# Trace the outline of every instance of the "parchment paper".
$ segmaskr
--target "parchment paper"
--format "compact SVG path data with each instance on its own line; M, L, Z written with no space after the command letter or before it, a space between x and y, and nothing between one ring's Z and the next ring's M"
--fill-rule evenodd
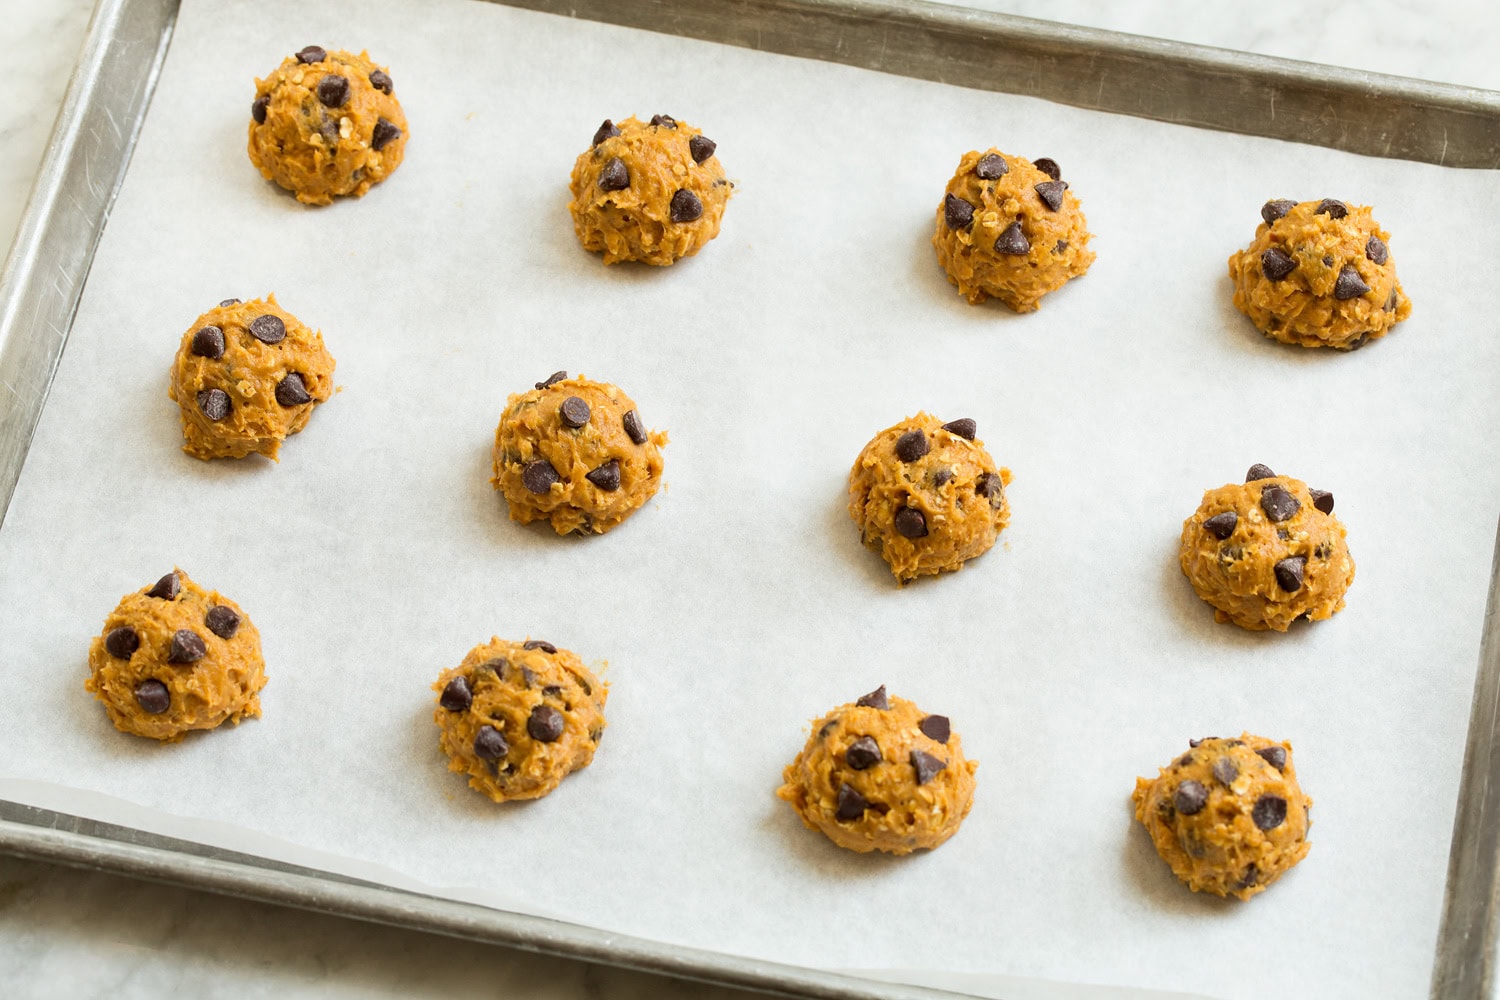
M162 81L106 234L0 542L0 631L8 690L0 736L0 793L185 836L212 830L238 848L682 944L998 992L1013 977L1239 997L1421 995L1431 966L1500 491L1497 430L1500 178L1159 124L468 2L185 0ZM937 852L905 859L851 856L804 828L772 792L815 715L881 684L951 718L980 765L975 806L961 833ZM88 642L119 597L176 565L238 600L261 628L269 675L264 719L167 747L117 733L82 687ZM445 770L431 719L433 678L490 635L547 637L606 670L610 726L595 763L542 802L497 808ZM1160 862L1129 811L1130 788L1199 736L1245 730L1292 740L1316 821L1308 860L1248 906L1191 895ZM507 395L561 367L619 383L670 436L664 493L616 532L586 541L513 525L487 482L491 436ZM1269 636L1216 625L1175 566L1178 531L1205 489L1236 480L1257 460L1335 493L1359 569L1347 610L1329 622ZM1231 306L1225 258L1250 239L1267 197L1374 203L1416 313L1389 338L1346 356L1266 342ZM994 550L960 573L899 590L844 513L847 467L874 432L919 409L975 418L994 457L1014 470L1013 523ZM270 462L201 463L184 455L166 373L181 332L214 301L268 293L325 334L343 390ZM253 78L307 43L367 49L390 68L412 126L406 164L364 200L309 211L261 180L243 153ZM940 274L928 242L939 195L963 151L990 145L1059 160L1095 231L1096 265L1028 317L967 305ZM717 242L670 270L604 266L577 246L565 208L567 173L602 118L659 112L703 126L738 187Z

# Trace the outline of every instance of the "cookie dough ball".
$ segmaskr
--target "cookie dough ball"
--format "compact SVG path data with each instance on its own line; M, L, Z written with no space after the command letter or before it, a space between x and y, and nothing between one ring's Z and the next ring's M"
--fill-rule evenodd
M1217 622L1230 622L1250 630L1285 630L1297 619L1325 620L1344 607L1344 596L1354 578L1355 567L1346 542L1346 529L1332 513L1335 499L1329 491L1309 489L1301 480L1276 475L1265 465L1252 466L1243 485L1231 484L1206 492L1198 510L1183 523L1179 562L1198 596L1214 607Z
M1410 316L1411 306L1398 281L1388 244L1389 234L1379 227L1367 206L1349 206L1332 198L1316 202L1268 201L1261 210L1263 220L1250 247L1229 257L1229 272L1234 284L1233 304L1269 337L1290 344L1351 350L1385 334L1398 322Z
M178 742L188 731L214 729L226 721L237 723L243 718L261 716L259 693L266 683L258 630L236 603L216 592L206 591L176 568L149 587L125 596L106 620L101 634L92 640L89 652L90 675L84 687L102 702L113 724L120 730L165 742Z
M1055 161L1044 157L1033 162L991 149L982 154L973 150L964 155L937 211L933 242L940 266L971 304L979 304L993 296L1017 312L1036 311L1043 296L1086 272L1096 256L1086 248L1090 235L1077 198L1069 190Z
M287 59L265 79L257 80L256 95L251 107L248 147L249 158L265 178L294 193L298 201L311 205L329 205L335 196L361 196L396 170L402 160L407 139L407 123L388 71L372 62L366 52L329 51L310 45Z
M654 115L648 124L631 117L616 124L606 119L595 134L591 149L578 157L569 180L572 197L569 207L577 236L586 250L602 252L606 265L629 260L664 266L696 253L719 233L721 217L733 188L715 154L716 144L690 125L665 115Z
M888 696L884 685L852 704L843 705L813 722L813 735L784 773L784 782L776 794L791 805L808 828L821 832L839 846L861 853L877 850L899 855L937 847L954 835L971 808L977 762L964 759L960 740L945 716L928 714L908 700Z
M315 407L332 396L335 361L325 348L320 332L311 330L278 305L274 295L248 302L230 298L199 317L184 334L172 367L169 395L179 406L185 439L183 450L198 459L241 458L256 452L276 461L282 441L305 427Z
M516 643L494 638L470 651L459 666L445 671L433 686L440 696L433 716L440 730L440 746L449 759L449 770L468 775L470 787L496 801L539 798L553 791L566 776L590 764L606 724L603 713L608 689L573 653L537 639Z
M648 431L632 400L616 386L559 371L527 392L510 396L496 431L491 484L505 496L513 520L523 523L546 519L558 534L601 534L620 524L658 491L664 465L659 448L668 441L666 432Z
M1157 850L1175 874L1193 890L1246 900L1261 892L1306 856L1311 799L1302 793L1292 764L1291 745L1246 733L1236 739L1209 738L1190 742L1190 751L1166 767L1154 779L1138 778L1133 796L1136 818L1146 827Z
M1008 523L1009 509L1004 490L1012 479L1010 469L998 468L976 435L976 422L967 418L946 422L923 412L881 432L867 444L852 467L849 478L849 511L866 546L881 554L901 584L920 576L960 569L966 561L987 552Z

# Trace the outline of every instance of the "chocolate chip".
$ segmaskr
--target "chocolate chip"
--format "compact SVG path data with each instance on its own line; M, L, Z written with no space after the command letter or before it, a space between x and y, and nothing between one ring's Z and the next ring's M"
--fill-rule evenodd
M168 663L193 663L203 658L207 651L203 639L192 630L182 629L174 632L171 642L167 659Z
M974 207L971 203L950 193L944 196L944 220L949 229L966 230L972 223Z
M252 118L258 124L262 124L266 121L268 104L270 99L268 94L255 98L252 104Z
M673 129L677 129L677 123L675 119L668 115L657 114L653 115L649 123L652 126L658 126Z
M1034 185L1034 189L1043 202L1053 211L1059 211L1064 201L1064 194L1068 186L1067 182L1053 180Z
M527 667L523 666L520 668L523 684L526 688L530 688L534 686L537 680L537 674Z
M329 145L336 145L341 137L339 124L326 113L321 113L321 123L319 127L319 131Z
M1198 739L1189 739L1189 744L1190 748L1196 748L1202 745L1203 743L1213 741L1219 738L1215 736L1211 736Z
M548 641L529 639L523 643L523 650L541 650L547 654L557 654L557 648Z
M548 685L542 688L543 695L549 697L561 697L563 688L559 685Z
M163 576L147 591L145 596L160 599L175 600L180 593L181 589L180 576L174 571Z
M954 474L951 469L944 468L934 471L932 479L934 486L939 487L943 486L954 478Z
M626 412L622 419L623 428L632 442L638 445L646 444L648 437L647 432L636 410L632 409Z
M1281 560L1274 565L1274 574L1278 584L1282 590L1290 593L1298 590L1303 586L1306 557L1302 556L1293 556Z
M111 630L106 634L104 645L107 652L113 657L128 660L139 647L140 641L138 634L134 629L128 626L121 626Z
M266 344L275 344L280 342L286 337L286 328L284 323L278 316L267 314L255 317L248 325L248 329L252 336Z
M1240 889L1248 888L1257 884L1259 877L1258 866L1254 863L1250 863L1245 869L1236 887Z
M987 153L978 160L975 169L976 176L984 180L994 180L1008 173L1008 164L1004 158L994 153Z
M885 685L881 686L858 699L855 704L860 707L871 707L881 710L889 710L889 705Z
M560 476L554 467L544 459L537 459L530 462L524 467L522 475L523 485L531 492L537 494L545 494L549 492L552 485L560 481Z
M275 390L275 397L278 403L285 407L290 407L304 404L310 402L312 398L307 391L303 378L300 374L293 372L287 374L278 384Z
M216 360L222 357L225 350L225 341L222 328L210 325L199 329L194 335L191 350L193 355Z
M1388 298L1384 309L1389 312L1395 312L1398 302L1397 290L1393 287Z
M938 715L929 715L919 722L918 727L921 732L931 739L939 743L946 744L950 738L951 732L950 720L946 716Z
M1059 166L1054 159L1046 157L1033 160L1033 164L1037 169L1051 177L1053 181L1061 181L1061 171Z
M901 435L895 443L895 453L902 462L912 462L927 454L930 450L930 445L922 429L914 429Z
M564 729L564 720L562 714L556 709L547 705L538 705L532 710L527 723L527 731L534 740L546 743L554 742L562 736Z
M492 673L500 677L508 666L508 660L502 657L490 659L479 665L478 670Z
M925 515L918 509L910 507L903 507L896 512L893 520L896 531L904 537L915 540L926 536L928 532Z
M317 84L316 91L319 101L328 108L338 108L345 104L349 97L350 86L348 81L345 77L338 75L326 75Z
M977 431L977 422L971 418L961 418L942 425L942 429L946 430L956 435L971 441L975 438Z
M994 251L1009 255L1025 255L1029 253L1031 246L1023 231L1019 221L1015 221L1003 231L994 243Z
M1207 803L1208 793L1204 785L1197 781L1189 779L1182 782L1178 787L1174 795L1173 802L1175 808L1178 813L1189 816L1194 815L1201 811Z
M598 188L603 191L614 191L623 190L629 187L630 181L628 169L623 159L619 157L612 157L604 166L599 175L597 183Z
M840 821L847 822L861 818L869 805L866 799L847 783L842 783L838 792L835 818Z
M1287 804L1285 799L1279 796L1266 794L1260 797L1255 804L1252 810L1252 818L1256 826L1263 831L1270 831L1280 826L1286 820Z
M372 132L371 149L378 152L402 135L401 129L383 117L379 117Z
M562 423L569 428L578 429L586 426L589 420L591 411L588 405L580 396L568 396L559 407L559 412Z
M1284 748L1280 746L1270 746L1254 751L1260 756L1279 771L1284 771L1287 756Z
M510 749L508 743L498 729L488 724L480 727L475 737L473 747L475 753L480 759L493 762L498 761L506 757Z
M716 143L702 134L689 138L689 151L695 163L701 164L708 158L713 155L716 149Z
M1068 241L1059 239L1056 243L1053 249L1053 253L1059 255L1065 253L1069 246Z
M1208 518L1203 522L1203 528L1221 540L1226 539L1233 533L1237 525L1238 519L1237 513L1233 511L1225 511Z
M1272 523L1284 522L1297 513L1301 506L1300 501L1282 486L1274 484L1262 490L1260 505Z
M851 768L857 770L864 770L880 762L883 758L879 746L871 736L863 736L852 743L845 751L845 762Z
M1334 297L1339 300L1347 300L1356 298L1370 291L1370 287L1363 279L1353 264L1347 264L1342 267L1336 280L1334 291Z
M371 72L368 78L370 83L375 89L388 95L392 94L393 88L393 83L391 78L384 70L376 69Z
M237 298L229 298L219 302L219 307L226 307L238 304L240 304L241 300Z
M230 607L222 605L215 605L206 613L204 621L207 628L216 635L223 639L228 640L233 638L237 632L241 621L241 616Z
M216 388L199 391L196 398L199 411L211 422L217 422L226 418L231 410L231 401L229 395L222 390Z
M170 693L165 684L158 680L148 679L141 682L136 688L134 693L137 701L143 711L153 715L165 713L170 706Z
M1377 265L1383 265L1388 258L1388 248L1384 241L1377 236L1371 235L1366 244L1365 253L1368 259Z
M618 459L612 459L586 474L586 479L599 489L608 492L613 492L619 489L621 484L621 473Z
M1003 480L998 474L986 472L980 474L975 480L975 490L976 494L992 501L1001 496L1003 492Z
M595 133L592 140L592 146L597 146L605 140L622 135L621 131L610 119L606 118Z
M1214 761L1211 769L1215 779L1225 786L1230 786L1239 775L1239 768L1233 760L1227 757L1220 757Z
M1334 508L1334 499L1333 494L1329 491L1313 489L1310 492L1314 508L1326 514L1331 514Z
M1257 463L1252 465L1246 473L1245 482L1247 483L1264 479L1275 478L1276 474L1267 466L1261 463Z
M296 59L303 64L313 64L323 61L327 55L326 50L319 46L313 45L309 45L300 50L296 54Z
M473 695L466 677L460 675L452 678L444 688L440 696L440 706L450 712L460 712L465 711L472 705Z
M917 785L924 785L945 769L947 762L919 750L912 750L910 756L910 761L915 771Z
M560 370L553 373L543 381L535 383L535 389L540 390L545 389L558 382L566 380L568 372Z
M1285 216L1297 203L1291 200L1283 199L1267 201L1261 209L1261 216L1268 226L1273 224L1279 219Z
M1262 253L1261 260L1263 274L1268 280L1279 281L1283 279L1293 271L1297 265L1295 260L1279 247L1271 247Z
M685 189L680 189L673 195L670 205L670 217L672 222L681 224L694 221L702 217L703 209L701 201L693 192Z
M1315 210L1315 214L1327 214L1334 219L1341 219L1346 217L1348 213L1347 207L1343 202L1333 199L1323 199Z

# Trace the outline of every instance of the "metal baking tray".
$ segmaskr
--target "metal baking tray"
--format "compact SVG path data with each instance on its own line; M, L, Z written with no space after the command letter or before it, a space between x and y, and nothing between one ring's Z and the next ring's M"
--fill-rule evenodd
M1020 94L1097 110L1465 168L1500 169L1500 94L906 0L508 0L510 5L976 88ZM0 283L0 520L12 496L106 221L124 175L171 40L180 0L100 0ZM955 995L615 935L583 926L428 896L16 803L0 801L0 850L20 856L678 977L786 995L824 998L951 997ZM1433 997L1457 1000L1495 996L1495 950L1500 931L1500 607L1500 552L1498 547L1483 632L1432 983Z

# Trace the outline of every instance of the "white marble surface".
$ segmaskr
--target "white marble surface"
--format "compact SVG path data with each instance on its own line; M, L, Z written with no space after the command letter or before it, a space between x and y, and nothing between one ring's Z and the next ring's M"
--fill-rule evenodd
M0 979L11 997L144 997L167 993L194 996L436 997L462 994L544 1000L693 996L729 1000L751 994L683 984L637 974L115 878L0 857ZM1269 0L1251 5L1179 0L960 0L963 5L1491 89L1500 89L1500 5L1490 0ZM6 67L8 100L0 103L0 241L9 242L21 215L85 30L92 4L86 0L0 0L0 66Z

